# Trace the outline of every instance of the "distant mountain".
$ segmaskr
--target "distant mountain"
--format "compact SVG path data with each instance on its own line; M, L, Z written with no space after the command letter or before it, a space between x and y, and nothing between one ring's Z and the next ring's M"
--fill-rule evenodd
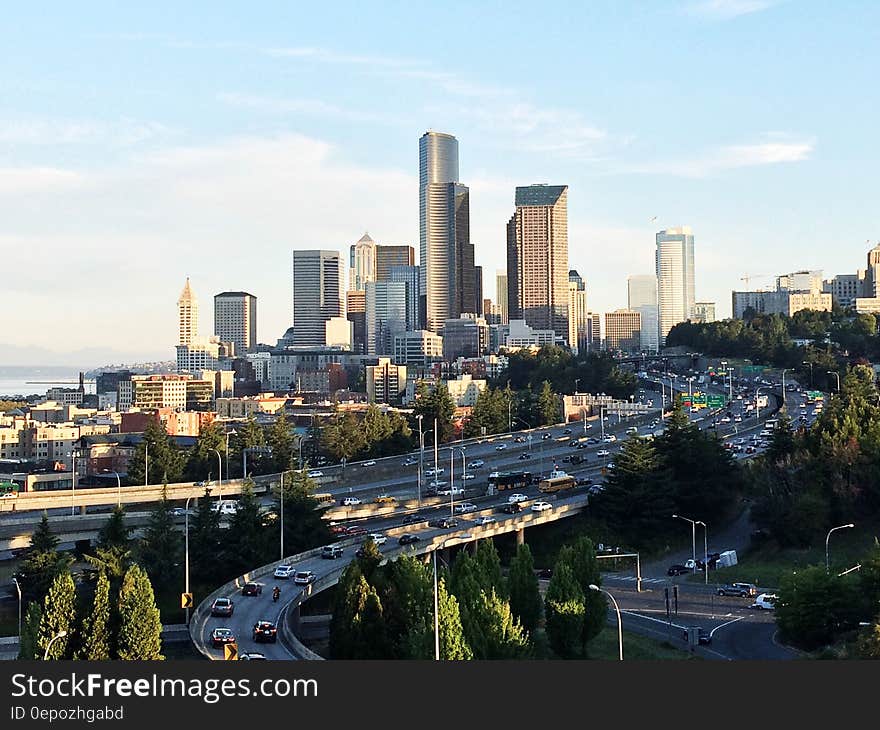
M173 348L160 352L155 351L127 352L103 347L90 347L68 352L60 352L37 346L20 346L0 343L0 367L26 367L30 368L49 367L61 367L76 370L84 370L117 363L128 364L168 360Z

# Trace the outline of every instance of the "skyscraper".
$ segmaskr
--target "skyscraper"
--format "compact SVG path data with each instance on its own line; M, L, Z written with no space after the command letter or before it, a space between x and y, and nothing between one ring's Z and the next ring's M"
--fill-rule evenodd
M350 290L346 294L346 317L352 324L352 348L355 353L364 353L366 349L366 306L365 291Z
M257 299L254 295L241 291L234 292L223 292L214 296L214 333L221 342L232 342L235 346L235 355L240 356L253 350L257 343L256 325L257 313Z
M658 298L659 343L664 346L667 333L676 324L692 318L695 303L694 282L694 237L689 225L660 231L656 235L656 267Z
M393 282L403 282L406 286L406 318L405 329L410 332L420 328L419 311L420 271L418 266L410 265L395 265L390 267L390 273L389 280Z
M532 185L516 188L516 209L508 224L507 260L508 266L508 306L510 319L523 319L534 329L552 329L560 337L568 340L569 283L568 272L567 186Z
M627 278L628 304L628 309L638 311L641 316L641 328L640 332L641 342L641 351L651 353L659 352L659 333L657 291L657 275L632 275Z
M606 349L610 351L635 352L639 350L641 341L640 333L641 321L640 312L633 310L616 310L605 314L605 337Z
M475 278L474 283L474 313L479 315L483 314L483 271L482 266L474 265L474 274Z
M187 277L184 287L180 295L177 303L178 309L178 320L179 330L178 345L188 345L193 343L198 337L198 328L199 316L198 301L191 289L189 277Z
M569 304L568 319L569 331L567 340L570 348L575 352L586 352L589 348L587 334L587 316L588 312L586 287L582 279L576 270L569 270Z
M458 317L462 312L475 312L475 298L474 250L469 237L469 192L467 187L459 183L458 158L458 142L453 135L429 131L420 138L419 148L420 260L421 273L420 296L424 304L420 308L426 329L438 333L446 319Z
M394 266L413 266L415 262L413 247L408 245L377 245L376 250L376 275L374 280L379 281L386 281L391 280L391 271Z
M405 282L380 281L367 283L365 300L366 310L366 354L391 356L393 352L395 335L406 331L406 291L407 287Z
M694 322L707 323L716 322L716 311L715 302L696 302L695 304L693 320Z
M367 282L376 280L377 260L377 245L366 232L358 241L350 247L349 290L363 291Z
M500 310L501 318L501 324L507 324L509 320L508 313L508 279L506 271L496 270L496 303Z
M341 257L338 251L322 250L294 250L293 255L293 312L292 345L321 346L325 344L325 324L328 319L343 316L342 292L343 293L342 280L343 271Z

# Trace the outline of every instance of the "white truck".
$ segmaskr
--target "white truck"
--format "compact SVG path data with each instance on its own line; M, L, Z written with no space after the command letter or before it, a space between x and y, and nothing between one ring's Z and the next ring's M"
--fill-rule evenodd
M728 550L720 553L716 564L716 568L730 567L736 565L738 561L737 558L737 554L735 550Z

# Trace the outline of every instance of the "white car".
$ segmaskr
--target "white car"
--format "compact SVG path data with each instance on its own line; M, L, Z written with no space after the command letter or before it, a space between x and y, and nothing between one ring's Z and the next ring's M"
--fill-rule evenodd
M362 501L356 497L351 496L343 498L342 503L343 506L354 506L362 504Z
M777 595L773 594L763 593L756 597L755 602L748 607L753 609L768 610L775 610L776 603L778 599Z
M474 503L463 502L455 505L455 512L460 514L464 514L475 511L477 507Z
M500 445L496 447L496 451L502 451L507 449L507 445L505 444L500 444Z
M539 501L532 504L531 506L531 510L536 512L540 512L552 509L552 505L550 503L546 502Z
M507 503L518 503L523 502L528 500L528 496L520 493L515 493L508 496Z
M222 515L235 515L238 510L238 505L237 501L231 500L222 500L212 502L211 511L218 512Z
M449 496L460 495L464 493L464 489L460 487L456 487L452 486L437 491L438 496Z
M300 585L307 585L315 580L316 577L313 571L300 571L296 573L294 579L294 583Z
M433 468L426 470L425 475L426 477L430 477L442 474L444 473L444 467L440 467L435 469Z
M597 456L600 457L607 457L611 454L608 450L604 449L601 449L597 451Z
M286 564L278 565L273 573L273 577L279 579L289 579L294 572L294 566Z
M309 471L307 474L308 478L316 478L323 477L324 475L322 471L318 470L312 470L314 471Z
M377 546L384 544L387 540L387 538L384 534L380 533L368 533L367 538L372 540Z
M617 441L617 437L612 434L610 434L605 436L603 440L608 443L612 443Z
M495 518L491 516L482 516L474 519L474 524L478 526L483 526L497 522Z
M466 474L462 475L462 480L471 480L475 479L475 475L471 474Z
M720 422L725 424L731 422L731 418L726 416L720 419Z
M364 467L368 467L377 465L375 460L368 460L361 465Z
M476 460L467 465L469 469L476 469L480 468L485 465L483 460Z

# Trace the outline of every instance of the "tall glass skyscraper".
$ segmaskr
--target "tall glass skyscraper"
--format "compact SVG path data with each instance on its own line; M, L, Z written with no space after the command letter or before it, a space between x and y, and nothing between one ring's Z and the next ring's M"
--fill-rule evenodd
M656 265L659 331L659 345L664 346L669 331L675 324L686 321L693 316L695 300L694 267L694 237L689 225L660 231L656 235Z
M641 350L650 353L657 353L659 346L659 335L657 289L657 277L653 275L633 275L628 277L627 283L628 293L628 309L638 311L641 315Z
M293 313L292 344L306 346L322 346L326 344L325 327L327 320L343 316L343 264L339 251L323 250L294 250L292 271L293 289Z
M461 312L476 312L475 294L474 250L469 237L469 189L459 183L458 156L458 142L453 135L429 131L420 138L419 148L420 262L420 316L427 330L438 332L446 319L459 317Z

